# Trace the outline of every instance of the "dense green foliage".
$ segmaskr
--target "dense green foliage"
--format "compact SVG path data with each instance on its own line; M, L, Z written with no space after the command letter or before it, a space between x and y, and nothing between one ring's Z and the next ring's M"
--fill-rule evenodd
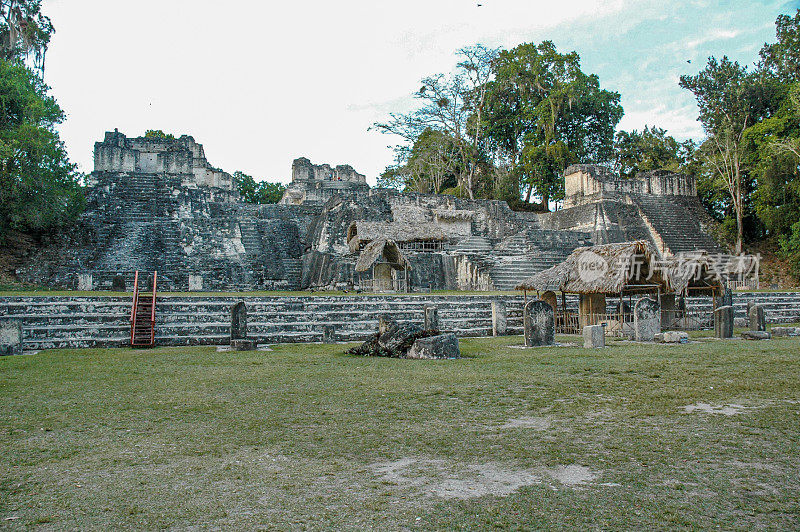
M681 84L696 96L700 112L700 120L708 136L695 153L695 170L703 200L722 223L737 252L748 243L771 239L779 241L785 254L800 275L800 113L800 49L800 10L793 16L781 15L776 22L777 41L761 48L760 60L752 69L724 57L720 59L712 58L698 75L681 77Z
M567 165L576 162L609 163L613 158L614 129L622 116L619 94L601 89L598 77L581 72L578 53L560 54L551 41L538 44L522 44L510 50L496 51L480 46L459 50L460 61L456 72L449 76L442 74L425 79L416 96L422 103L418 109L403 115L392 115L390 122L375 124L379 130L401 136L406 142L396 147L397 164L387 169L378 181L382 185L423 192L450 193L472 198L476 197L504 199L519 207L530 206L531 197L539 200L538 208L545 210L563 195L563 172Z
M48 88L37 75L20 63L0 60L0 241L9 229L38 232L64 225L74 218L82 209L83 197L75 167L68 160L66 152L54 127L64 119L63 113L53 98L47 94Z
M234 180L238 188L239 193L241 197L245 202L257 204L271 204L278 203L286 190L286 186L280 183L274 183L263 181L257 181L251 176L237 170L233 175Z

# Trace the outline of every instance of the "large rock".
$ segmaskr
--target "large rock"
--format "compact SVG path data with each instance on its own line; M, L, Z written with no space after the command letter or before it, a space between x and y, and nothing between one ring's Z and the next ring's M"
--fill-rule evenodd
M634 320L635 340L641 342L649 342L654 341L656 334L660 333L661 329L661 319L659 302L648 297L638 300L634 308Z
M389 325L384 333L379 335L378 340L379 345L394 356L404 356L415 340L419 338L423 333L423 329L418 325L411 323L402 323L394 322Z
M417 339L407 353L405 358L414 359L445 359L460 358L460 351L457 337L451 333Z
M751 330L749 331L744 331L741 335L743 339L750 340L763 340L770 339L771 337L770 333L765 331L757 331Z
M524 331L525 345L529 347L546 346L555 344L555 322L553 309L547 302L540 300L535 300L527 303L524 309Z
M681 331L668 331L656 334L654 340L659 343L688 343L689 339L688 333Z
M22 321L18 319L0 319L0 356L11 355L21 355L23 342Z

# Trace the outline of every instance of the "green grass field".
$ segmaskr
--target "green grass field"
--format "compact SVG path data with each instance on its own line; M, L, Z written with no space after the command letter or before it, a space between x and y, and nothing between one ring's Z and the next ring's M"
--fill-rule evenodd
M754 342L702 339L684 346L665 346L618 343L594 352L575 347L516 349L521 337L461 340L462 360L424 361L355 358L344 354L345 345L283 345L270 352L219 353L212 347L51 351L0 360L0 526L12 528L86 529L145 528L483 529L487 528L636 529L795 529L800 527L800 338Z

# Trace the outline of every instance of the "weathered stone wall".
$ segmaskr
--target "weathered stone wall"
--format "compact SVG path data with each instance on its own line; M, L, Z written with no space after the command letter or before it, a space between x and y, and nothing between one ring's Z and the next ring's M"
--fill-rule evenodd
M522 335L522 296L465 295L451 296L429 294L414 296L394 296L242 297L159 297L157 301L156 345L227 344L229 339L231 307L238 301L245 301L248 312L248 335L263 343L322 341L323 326L333 326L338 340L362 340L374 332L380 315L387 314L395 320L423 324L425 306L437 306L441 329L462 336L492 336L492 301L502 301L507 309L509 334ZM0 318L22 319L25 350L77 347L108 347L129 345L131 297L0 297ZM748 302L763 305L767 323L800 322L800 293L737 293L733 296L736 320L746 319ZM687 298L689 310L702 311L710 315L712 304L710 298ZM577 297L568 297L568 309L577 310Z
M697 196L696 178L662 170L640 173L629 179L622 178L607 168L594 165L572 165L565 170L565 194L564 207L570 207L602 200L618 200L628 194L643 194L661 196Z

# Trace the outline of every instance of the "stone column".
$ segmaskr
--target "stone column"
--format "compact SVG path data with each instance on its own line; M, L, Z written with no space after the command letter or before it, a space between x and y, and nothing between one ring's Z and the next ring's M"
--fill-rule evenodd
M0 356L13 355L22 355L23 337L22 320L10 318L2 318L0 321Z
M654 298L646 297L637 301L634 308L634 320L635 340L641 342L649 342L654 341L656 334L660 333L661 327L661 318L659 304Z
M492 303L492 333L494 337L507 335L507 312L505 302L501 300L494 300Z
M438 308L427 304L424 308L424 330L439 330L439 321Z
M535 300L529 302L524 309L524 329L525 345L529 347L555 345L555 321L552 307L547 302L540 300Z
M760 305L754 304L750 306L748 311L749 327L751 331L766 331L766 326L764 308Z
M718 338L733 338L734 318L734 310L732 306L723 306L716 309L714 313L715 335Z

